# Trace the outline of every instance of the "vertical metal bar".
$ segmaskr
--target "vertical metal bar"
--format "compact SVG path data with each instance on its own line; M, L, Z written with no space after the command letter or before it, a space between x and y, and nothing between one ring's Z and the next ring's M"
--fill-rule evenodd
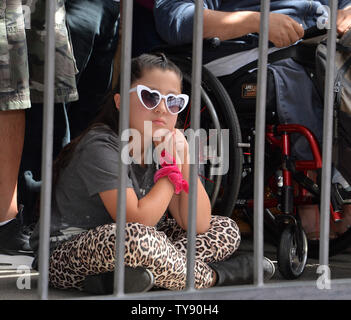
M266 108L266 92L268 44L269 18L270 8L270 0L261 0L260 28L259 37L259 50L258 73L256 112L256 122L255 129L256 133L255 142L255 156L254 179L254 263L254 284L260 287L263 283L263 238L264 194L264 164L265 142L265 130Z
M122 47L121 70L121 103L119 123L119 137L121 137L123 131L129 129L129 94L130 84L131 62L132 30L132 25L133 1L125 0L127 1L123 1L122 18ZM123 163L122 158L120 160L119 176L118 197L116 221L116 256L115 267L114 290L114 294L118 296L124 295L124 263L125 241L126 208L126 196L127 174L127 165ZM128 142L120 140L120 151L126 146Z
M331 177L331 159L333 123L333 108L334 96L333 92L334 86L334 67L336 43L336 24L338 1L336 0L329 1L331 12L330 22L331 29L328 30L326 80L325 84L324 103L323 137L323 148L322 157L323 161L322 166L322 178L321 182L322 186L321 195L320 243L320 249L319 253L320 261L320 265L324 265L327 266L329 261L329 249L330 203Z
M39 267L38 294L40 299L44 300L48 299L48 279L49 257L49 246L51 211L52 172L53 131L54 109L54 87L55 65L55 22L56 0L54 1L46 1L46 28L45 51L44 80L44 84L43 123L42 154L42 164L41 169L43 182L41 187L40 222L40 227L39 234L40 238L39 249Z
M193 43L192 66L192 83L191 106L191 128L196 134L200 126L200 113L201 93L200 89L201 85L202 69L203 30L203 0L197 0L195 4L195 12L193 30ZM190 145L190 152L194 152L195 158L195 163L190 165L189 188L188 224L187 241L187 282L186 286L187 290L194 290L195 245L197 202L197 187L198 173L199 151L199 143L197 135L195 135L195 144L193 149Z

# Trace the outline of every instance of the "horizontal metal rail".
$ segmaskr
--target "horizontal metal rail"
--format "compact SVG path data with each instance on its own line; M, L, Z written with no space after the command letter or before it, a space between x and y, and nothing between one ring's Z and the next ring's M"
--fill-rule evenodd
M248 285L221 287L216 287L205 289L190 291L157 291L140 294L129 294L124 296L121 300L349 300L351 297L351 279L330 280L331 288L322 290L317 288L316 281L290 281L275 283L264 284L264 286ZM81 298L84 300L103 300L114 299L114 296L93 296Z

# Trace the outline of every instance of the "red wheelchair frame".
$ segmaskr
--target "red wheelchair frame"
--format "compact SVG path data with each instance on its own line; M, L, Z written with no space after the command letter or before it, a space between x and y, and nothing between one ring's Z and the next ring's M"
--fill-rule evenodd
M275 151L274 155L280 153L280 186L274 174L270 176L266 185L271 191L269 197L265 193L264 206L265 214L269 220L268 225L275 235L278 247L278 252L277 257L279 270L286 279L294 279L298 277L303 273L307 259L308 241L298 216L297 208L301 205L320 204L320 192L319 183L308 177L308 171L320 171L322 168L322 158L318 142L316 138L312 132L304 126L295 124L278 124L276 125L267 125L266 130L266 139L268 152ZM291 134L299 134L305 137L308 141L313 158L312 160L296 160L291 157ZM336 222L341 220L342 216L336 205L331 202L330 205L331 221ZM248 210L252 224L252 212L254 201L253 199L247 199L244 202L242 198L238 201ZM274 207L274 214L271 212Z

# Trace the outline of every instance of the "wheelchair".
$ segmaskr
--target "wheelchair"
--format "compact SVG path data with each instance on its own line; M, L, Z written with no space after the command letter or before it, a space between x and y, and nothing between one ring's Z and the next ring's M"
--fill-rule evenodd
M277 247L277 257L279 272L287 279L295 279L301 276L304 271L308 257L317 258L319 253L319 239L308 240L299 215L299 206L309 204L319 205L321 189L320 182L322 163L321 154L317 140L311 131L298 124L279 124L276 110L271 107L271 101L267 101L266 124L264 223L265 238ZM247 105L236 98L243 87L237 86L237 92L233 89L244 74L254 78L254 74L247 71L257 67L257 60L235 71L232 75L216 78L204 65L202 69L201 98L201 118L200 127L207 131L214 128L218 130L229 129L229 169L225 174L216 176L210 173L219 165L208 162L199 166L200 176L210 197L214 214L232 216L234 209L242 212L246 220L253 228L253 192L255 127L255 94ZM173 47L165 46L153 51L163 51L184 73L184 92L191 93L191 46ZM268 55L268 61L271 62L290 57L304 63L307 69L313 69L315 47L311 46L297 45ZM291 134L303 135L307 140L313 155L313 160L297 160L291 157ZM330 255L336 254L348 247L351 242L351 228L330 241ZM204 40L204 52L208 49L210 60L220 43L217 39ZM331 203L331 224L335 224L340 217L332 200ZM189 119L190 105L186 114L182 115L184 130L190 126ZM320 35L320 30L312 29L305 32L305 39ZM317 171L317 181L311 179L307 173L311 170ZM219 145L223 145L222 137L218 135ZM274 100L275 92L267 96ZM268 81L273 81L268 74ZM254 84L256 79L251 79Z

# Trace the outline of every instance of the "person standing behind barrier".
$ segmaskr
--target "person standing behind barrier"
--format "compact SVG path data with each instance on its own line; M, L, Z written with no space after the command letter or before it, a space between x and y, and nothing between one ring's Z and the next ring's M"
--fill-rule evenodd
M29 77L27 61L26 41L25 34L24 21L22 12L21 1L5 0L0 1L0 24L7 32L0 32L0 116L0 227L0 247L1 251L6 250L15 251L19 250L30 251L28 240L22 233L20 219L16 219L18 215L17 196L17 181L24 140L25 116L25 109L30 108Z
M23 214L17 203L17 182L25 135L25 110L31 109L31 102L43 102L44 39L43 35L45 23L43 12L46 4L41 0L34 1L28 0L0 0L0 164L0 253L12 255L31 254L32 252L29 246L29 235L23 231ZM75 86L75 70L71 52L64 23L64 0L57 0L56 43L59 50L60 63L57 63L61 72L56 73L56 85L55 98L62 102L78 98ZM25 20L24 11L29 20Z
M179 69L162 54L149 55L145 54L133 59L131 69L130 110L129 128L140 134L140 144L136 141L137 136L133 136L130 153L134 161L129 165L126 194L125 264L136 273L126 273L127 293L133 283L139 283L141 292L153 286L174 290L184 289L186 281L186 254L188 210L189 146L183 134L175 128L178 114L186 108L188 96L182 94L182 75ZM118 127L118 111L122 108L119 91L114 90L108 98L100 114L91 127L65 147L54 165L54 178L51 235L51 252L49 260L49 283L56 288L76 288L85 291L91 279L99 279L105 288L112 285L112 273L115 267L116 215L118 196L118 169L121 159L127 161L119 148ZM195 269L195 288L206 288L215 285L231 285L253 281L253 261L251 256L233 255L240 243L240 234L236 223L228 217L211 216L211 205L207 194L199 178L197 194L196 246ZM274 265L266 258L264 264L266 278L274 274ZM32 248L38 248L38 227L31 237ZM147 155L152 149L159 164L159 169L154 161L147 162ZM144 130L145 121L152 125L150 130ZM164 214L168 208L171 218ZM107 290L101 290L105 293L112 293ZM95 288L89 292L99 291Z

